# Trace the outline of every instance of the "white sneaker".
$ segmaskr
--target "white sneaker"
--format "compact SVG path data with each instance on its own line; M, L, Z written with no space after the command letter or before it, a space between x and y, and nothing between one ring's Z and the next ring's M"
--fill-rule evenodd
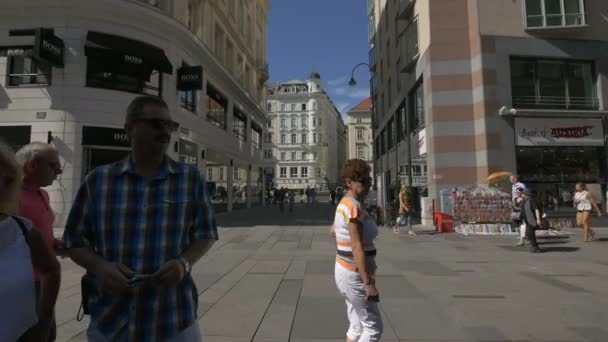
M416 234L413 230L409 230L411 231L408 231L408 234L411 236L416 236Z

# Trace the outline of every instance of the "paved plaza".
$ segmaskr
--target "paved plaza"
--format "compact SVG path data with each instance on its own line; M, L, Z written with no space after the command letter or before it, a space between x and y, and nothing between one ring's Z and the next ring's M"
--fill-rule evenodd
M455 234L421 234L413 238L403 234L398 236L383 228L378 240L378 285L385 325L384 341L608 341L608 229L598 229L602 242L583 243L578 229L570 239L549 239L540 241L547 254L529 254L526 248L516 247L514 237L467 237ZM344 341L347 324L344 302L337 292L333 278L335 245L327 233L334 213L329 204L323 203L313 206L298 206L294 213L280 213L277 207L252 209L218 215L221 238L209 253L192 270L199 292L199 323L207 342L322 342ZM58 341L85 341L87 320L77 321L76 316L80 302L80 280L83 270L68 260L63 260L63 282L57 309Z

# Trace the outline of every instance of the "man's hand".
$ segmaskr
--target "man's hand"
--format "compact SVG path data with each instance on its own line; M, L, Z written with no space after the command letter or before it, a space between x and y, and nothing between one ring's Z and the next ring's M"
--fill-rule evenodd
M542 222L540 218L539 217L536 221L538 227L539 225L539 228L542 224Z
M186 274L185 266L179 259L174 259L169 261L162 265L160 269L156 272L153 275L158 284L164 287L174 287L178 285L182 280Z
M128 279L136 274L125 265L117 263L111 263L106 261L94 272L100 281L102 289L115 297L118 297L130 290Z
M53 244L53 249L56 255L62 257L60 258L65 258L69 256L69 252L68 251L65 247L62 240L55 238L54 237Z
M379 293L377 289L376 288L375 284L371 283L366 285L365 284L366 300L366 301L377 302L379 302Z

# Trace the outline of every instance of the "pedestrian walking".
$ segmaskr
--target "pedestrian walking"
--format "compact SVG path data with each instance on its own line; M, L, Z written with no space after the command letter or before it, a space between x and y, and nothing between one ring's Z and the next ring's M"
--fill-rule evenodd
M522 207L525 197L523 188L516 188L516 195L517 195L513 201L513 207L511 216L512 222L513 227L519 231L519 240L516 246L524 246L525 242L526 225L522 222Z
M83 281L83 309L91 315L87 333L89 341L201 341L201 336L196 319L198 294L190 272L193 266L211 247L218 238L217 225L205 181L195 166L173 161L166 154L173 133L177 131L179 125L172 120L167 104L158 97L142 96L134 99L128 107L125 123L125 127L132 151L127 159L96 168L86 177L77 194L67 220L64 237L65 247L70 249L70 257L87 271Z
M336 197L336 193L335 189L332 189L330 192L330 198L332 206L332 207L335 206Z
M586 184L582 183L576 183L576 192L574 198L574 203L576 204L577 212L577 225L582 226L583 230L583 241L587 242L595 240L595 232L591 228L591 213L592 209L596 210L598 216L603 215L597 205L593 194L587 190Z
M532 198L528 190L526 190L523 195L523 199L521 208L522 220L525 225L525 235L530 245L530 252L535 253L539 253L544 251L539 248L536 238L536 230L542 225L540 209L537 204L534 198Z
M42 236L46 242L50 252L55 259L54 250L60 246L60 241L54 238L53 229L53 225L55 217L54 213L50 206L49 195L43 188L51 185L62 172L58 152L52 145L39 142L35 142L24 146L16 153L16 159L23 172L23 181L20 196L19 205L19 215L27 219L32 222L33 226ZM36 270L34 270L36 298L39 298L41 291L40 273ZM56 337L56 326L53 314L49 328L49 336L48 341L54 341Z
M514 199L518 196L517 191L517 189L522 189L522 191L526 191L527 188L526 188L525 184L521 183L519 180L519 176L515 175L511 175L513 176L510 176L510 181L512 185L512 200L516 200Z
M278 190L278 200L280 212L283 213L284 211L285 202L286 190L285 188L280 188L282 189Z
M0 341L37 342L52 340L50 336L54 310L60 286L61 272L60 265L49 247L48 243L38 229L34 229L31 221L25 218L16 216L19 210L19 200L22 183L22 167L18 164L13 151L6 145L0 143L0 273L2 277L0 284L0 326ZM37 272L39 289L36 293L34 272L33 267Z
M294 208L295 200L295 193L292 189L288 194L289 206L289 211L290 213L293 212Z
M310 187L307 186L306 190L305 191L306 200L308 205L311 204L312 196Z
M383 324L378 304L379 300L379 294L375 284L376 275L375 248L374 241L378 233L377 227L373 220L366 212L363 205L371 184L370 167L365 161L358 159L352 159L345 162L341 174L341 178L347 189L346 196L339 202L336 212L331 234L335 237L337 245L337 252L335 268L335 280L338 290L345 299L350 326L346 335L346 341L359 342L379 341L383 332Z
M416 236L411 223L413 211L410 202L409 197L410 189L407 185L402 185L400 191L398 195L399 203L399 216L396 221L396 224L394 228L394 233L399 234L400 232L400 227L404 226L408 226L408 234L411 236Z

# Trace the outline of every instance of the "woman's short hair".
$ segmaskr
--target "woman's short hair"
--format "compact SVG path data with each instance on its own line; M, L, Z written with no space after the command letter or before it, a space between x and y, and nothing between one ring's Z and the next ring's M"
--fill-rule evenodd
M56 151L56 148L52 145L46 143L38 142L33 142L26 145L19 149L16 153L16 160L19 165L23 167L27 162L34 160L40 155L48 151Z
M370 166L364 161L360 159L350 159L345 162L342 168L341 173L341 181L344 185L347 178L354 181L361 181L369 177L371 170Z

